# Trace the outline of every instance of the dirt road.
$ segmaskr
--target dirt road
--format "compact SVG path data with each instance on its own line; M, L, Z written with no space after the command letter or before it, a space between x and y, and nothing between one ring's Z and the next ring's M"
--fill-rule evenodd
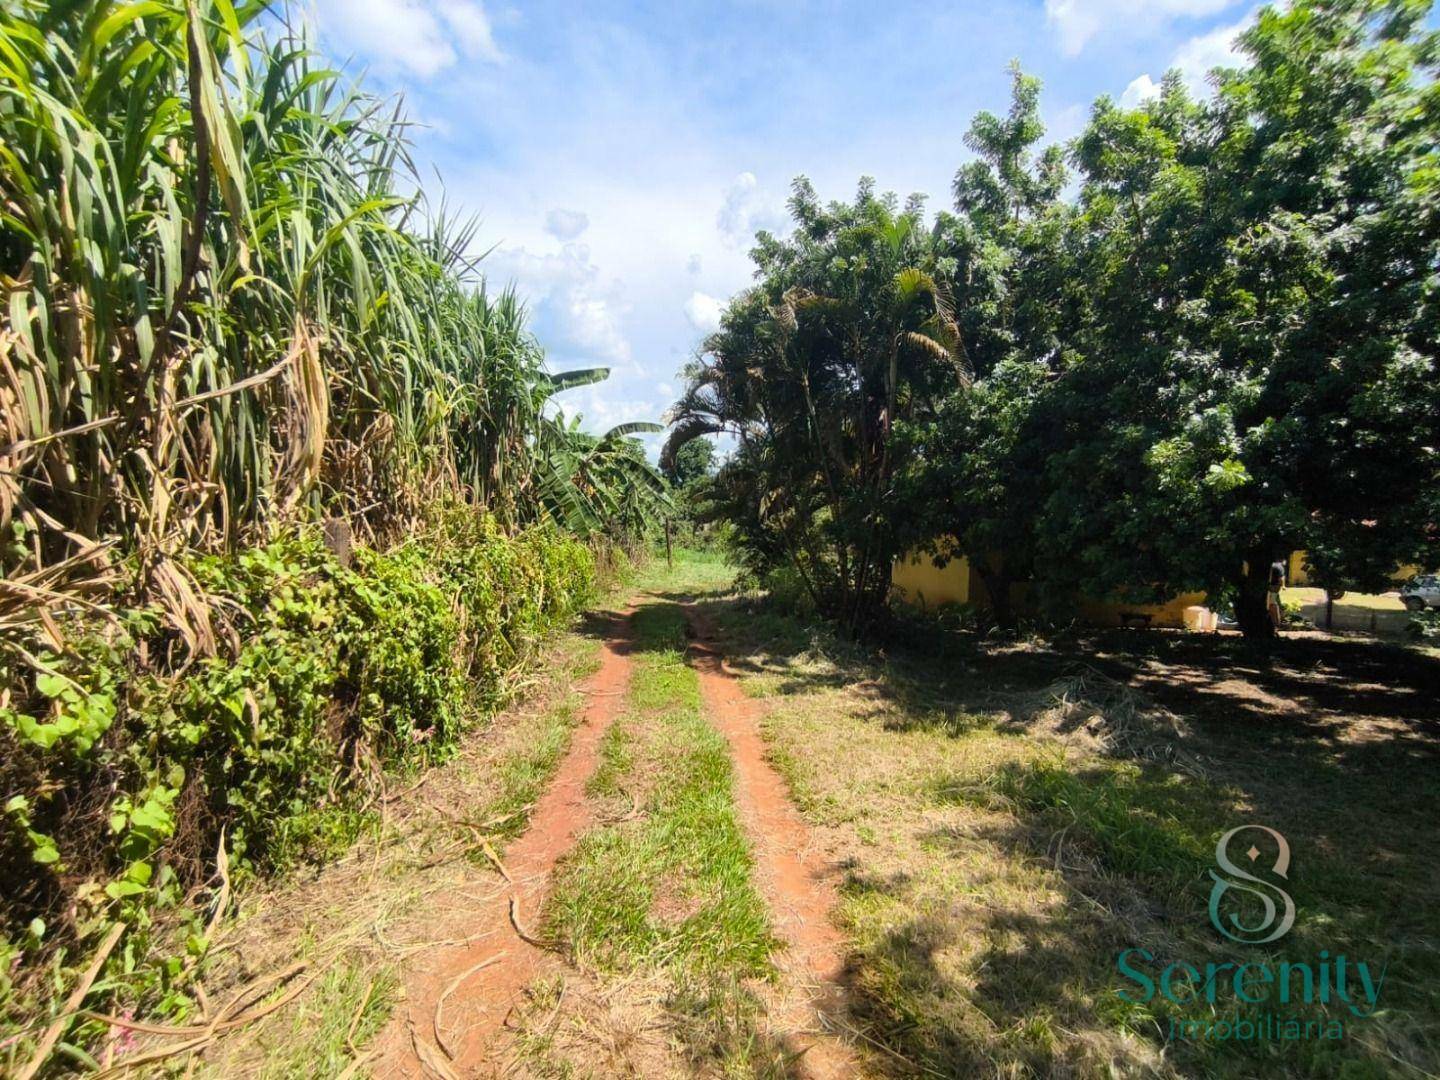
M538 979L573 976L563 956L540 939L540 921L557 866L596 823L596 806L585 787L599 765L602 740L627 707L633 664L633 607L608 621L600 669L583 690L589 701L566 754L521 837L493 859L504 883L489 894L437 897L433 902L450 934L462 923L465 943L429 952L404 971L404 998L376 1045L373 1074L380 1077L437 1076L443 1078L493 1075L506 1067L510 1046L505 1026ZM783 780L766 759L756 709L725 665L701 616L686 609L696 639L686 657L698 676L705 719L728 741L734 768L734 801L753 852L756 883L768 906L775 936L783 945L774 958L781 978L760 992L768 1013L765 1023L784 1042L791 1075L820 1078L855 1075L853 1052L835 1033L844 1028L839 981L844 959L843 940L829 918L835 901L835 868L810 847L808 830L788 795Z
M484 1073L498 1032L523 989L558 959L528 938L528 928L542 908L553 868L591 821L590 807L584 785L595 770L599 744L620 710L630 677L629 610L612 618L599 670L584 690L590 702L551 785L533 811L528 830L507 849L499 865L508 878L504 889L479 899L467 895L438 899L437 907L455 903L467 908L476 942L429 955L405 972L405 1000L379 1041L380 1053L373 1072L377 1077L425 1074L466 1076Z

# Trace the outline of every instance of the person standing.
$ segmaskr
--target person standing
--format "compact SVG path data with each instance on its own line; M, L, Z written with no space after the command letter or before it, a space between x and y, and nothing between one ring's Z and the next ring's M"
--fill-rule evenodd
M1278 630L1284 625L1284 615L1281 603L1281 590L1285 587L1286 579L1286 568L1284 562L1276 561L1270 568L1267 590L1267 610L1274 626Z

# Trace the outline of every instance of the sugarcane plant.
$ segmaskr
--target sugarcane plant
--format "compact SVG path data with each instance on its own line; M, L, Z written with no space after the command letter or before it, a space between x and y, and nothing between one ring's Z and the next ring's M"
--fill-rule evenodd
M122 553L139 569L138 588L160 597L194 646L205 646L203 605L174 556L181 549L229 548L294 515L343 515L359 533L380 542L404 533L437 498L459 498L484 507L510 526L551 516L583 531L626 525L608 493L634 479L654 490L659 476L642 461L616 458L608 435L583 454L551 398L558 390L598 376L595 368L572 379L550 374L514 291L490 291L472 257L476 227L424 199L408 152L403 108L370 96L315 59L303 28L265 2L154 0L130 4L9 0L0 6L0 327L0 624L26 622L44 603L102 603Z

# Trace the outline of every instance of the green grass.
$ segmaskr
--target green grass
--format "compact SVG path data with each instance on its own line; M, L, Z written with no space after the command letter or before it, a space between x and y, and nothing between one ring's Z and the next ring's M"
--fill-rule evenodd
M641 607L634 616L635 663L625 711L606 735L590 793L623 809L627 794L639 808L587 833L558 869L545 914L546 933L559 942L582 972L606 985L659 984L663 1027L688 1069L734 1076L784 1075L785 1051L765 1032L765 1009L755 988L775 976L771 953L777 946L764 902L752 881L753 859L733 801L734 780L728 744L704 718L697 675L686 661L685 618L677 604L658 601ZM520 1042L535 1073L566 1076L574 1067L553 1044L553 1037L526 1031ZM722 579L709 559L690 564L686 588Z
M1038 761L1006 763L970 787L940 789L939 794L1005 810L1044 832L1047 850L1068 845L1056 858L1082 890L1098 896L1107 891L1129 890L1168 911L1190 911L1193 923L1135 942L1152 947L1165 962L1173 958L1200 964L1231 960L1280 962L1297 956L1310 957L1324 949L1371 957L1378 942L1350 925L1364 899L1351 891L1356 883L1344 864L1325 859L1297 869L1289 889L1300 908L1312 913L1328 909L1320 934L1302 926L1289 940L1270 949L1241 948L1214 939L1193 903L1214 864L1214 843L1230 822L1247 819L1233 795L1189 777L1117 760L1074 761L1057 754ZM1220 1041L1198 1053L1188 1044L1172 1047L1175 1059L1214 1075L1248 1076L1257 1060L1288 1058L1290 1068L1325 1075L1336 1065L1346 1077L1387 1075L1388 1069L1367 1062L1345 1061L1328 1045L1300 1043L1279 1054ZM1180 1004L1153 1002L1147 1008L1116 996L1096 1000L1097 1014L1115 1026L1142 1034L1156 1026L1169 1031L1169 1021L1206 1021L1216 1013L1207 1003ZM1321 1020L1338 1012L1292 1005L1283 1014ZM1268 1008L1243 1004L1223 1012L1259 1022ZM1247 923L1260 921L1260 906L1241 895L1238 913Z
M1215 809L1233 807L1233 800L1220 791L1157 768L1145 769L1127 762L1096 761L1081 768L1058 752L1037 760L1007 760L976 783L942 781L935 792L940 800L957 799L1013 813L1058 830L1070 830L1073 842L1083 845L1105 872L1140 880L1151 893L1171 898L1191 882L1202 878L1213 860Z
M547 925L581 966L611 973L656 965L693 973L763 976L770 972L769 953L774 945L762 899L751 882L752 859L733 804L733 776L727 743L701 716L698 679L684 659L684 616L674 604L644 606L634 617L638 653L629 700L631 713L603 743L599 787L612 791L628 780L649 790L640 819L600 829L584 837L560 868L547 913Z
M600 763L595 772L587 783L587 794L602 798L617 796L623 792L623 782L633 767L635 734L630 723L622 718L613 723L601 741L600 750Z
M677 547L673 549L673 567L668 564L662 546L637 573L636 583L641 589L662 594L669 598L723 593L729 590L736 576L736 569L723 552L712 550L698 550Z
M572 731L579 721L584 703L582 696L572 692L545 708L527 724L524 737L515 742L510 752L495 761L493 772L495 792L483 805L475 821L498 821L491 834L506 842L519 836L529 821L529 812L544 790L568 748ZM599 647L597 642L586 642L569 664L570 677L577 683L595 672L599 665Z
M199 1075L220 1077L241 1074L269 1080L286 1080L301 1076L337 1076L364 1052L364 1046L382 1030L400 994L400 980L393 964L343 959L334 962L305 993L282 1011L262 1021L258 1030L225 1040L221 1059L203 1064ZM278 987L271 997L280 997L289 987Z
M398 994L399 981L391 967L373 969L341 962L325 973L315 990L305 996L303 1006L292 1011L287 1039L280 1042L284 1051L267 1055L258 1075L266 1079L283 1080L303 1075L336 1076L356 1057L356 1048L362 1047L384 1027Z

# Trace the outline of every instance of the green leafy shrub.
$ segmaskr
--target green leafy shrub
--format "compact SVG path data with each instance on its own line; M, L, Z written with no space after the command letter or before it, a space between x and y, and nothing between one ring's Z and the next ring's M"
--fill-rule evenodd
M207 597L222 645L217 656L184 660L172 634L149 608L123 611L116 621L65 624L65 647L34 645L30 663L1 670L8 693L0 701L0 779L6 796L0 816L0 929L0 1043L25 1026L85 953L83 945L119 918L130 924L126 954L111 960L129 970L127 1004L147 1011L184 1012L186 965L160 945L189 937L189 950L203 953L199 907L181 903L211 887L217 849L224 844L232 878L276 871L303 859L321 858L354 840L385 770L410 770L452 754L460 738L507 698L515 674L544 635L591 598L597 559L587 546L549 527L509 535L471 508L439 509L427 530L388 552L357 548L348 567L327 548L318 529L295 530L234 556L192 556L188 567Z
M1428 609L1423 611L1412 613L1406 628L1407 635L1413 640L1428 644L1440 642L1440 609Z

